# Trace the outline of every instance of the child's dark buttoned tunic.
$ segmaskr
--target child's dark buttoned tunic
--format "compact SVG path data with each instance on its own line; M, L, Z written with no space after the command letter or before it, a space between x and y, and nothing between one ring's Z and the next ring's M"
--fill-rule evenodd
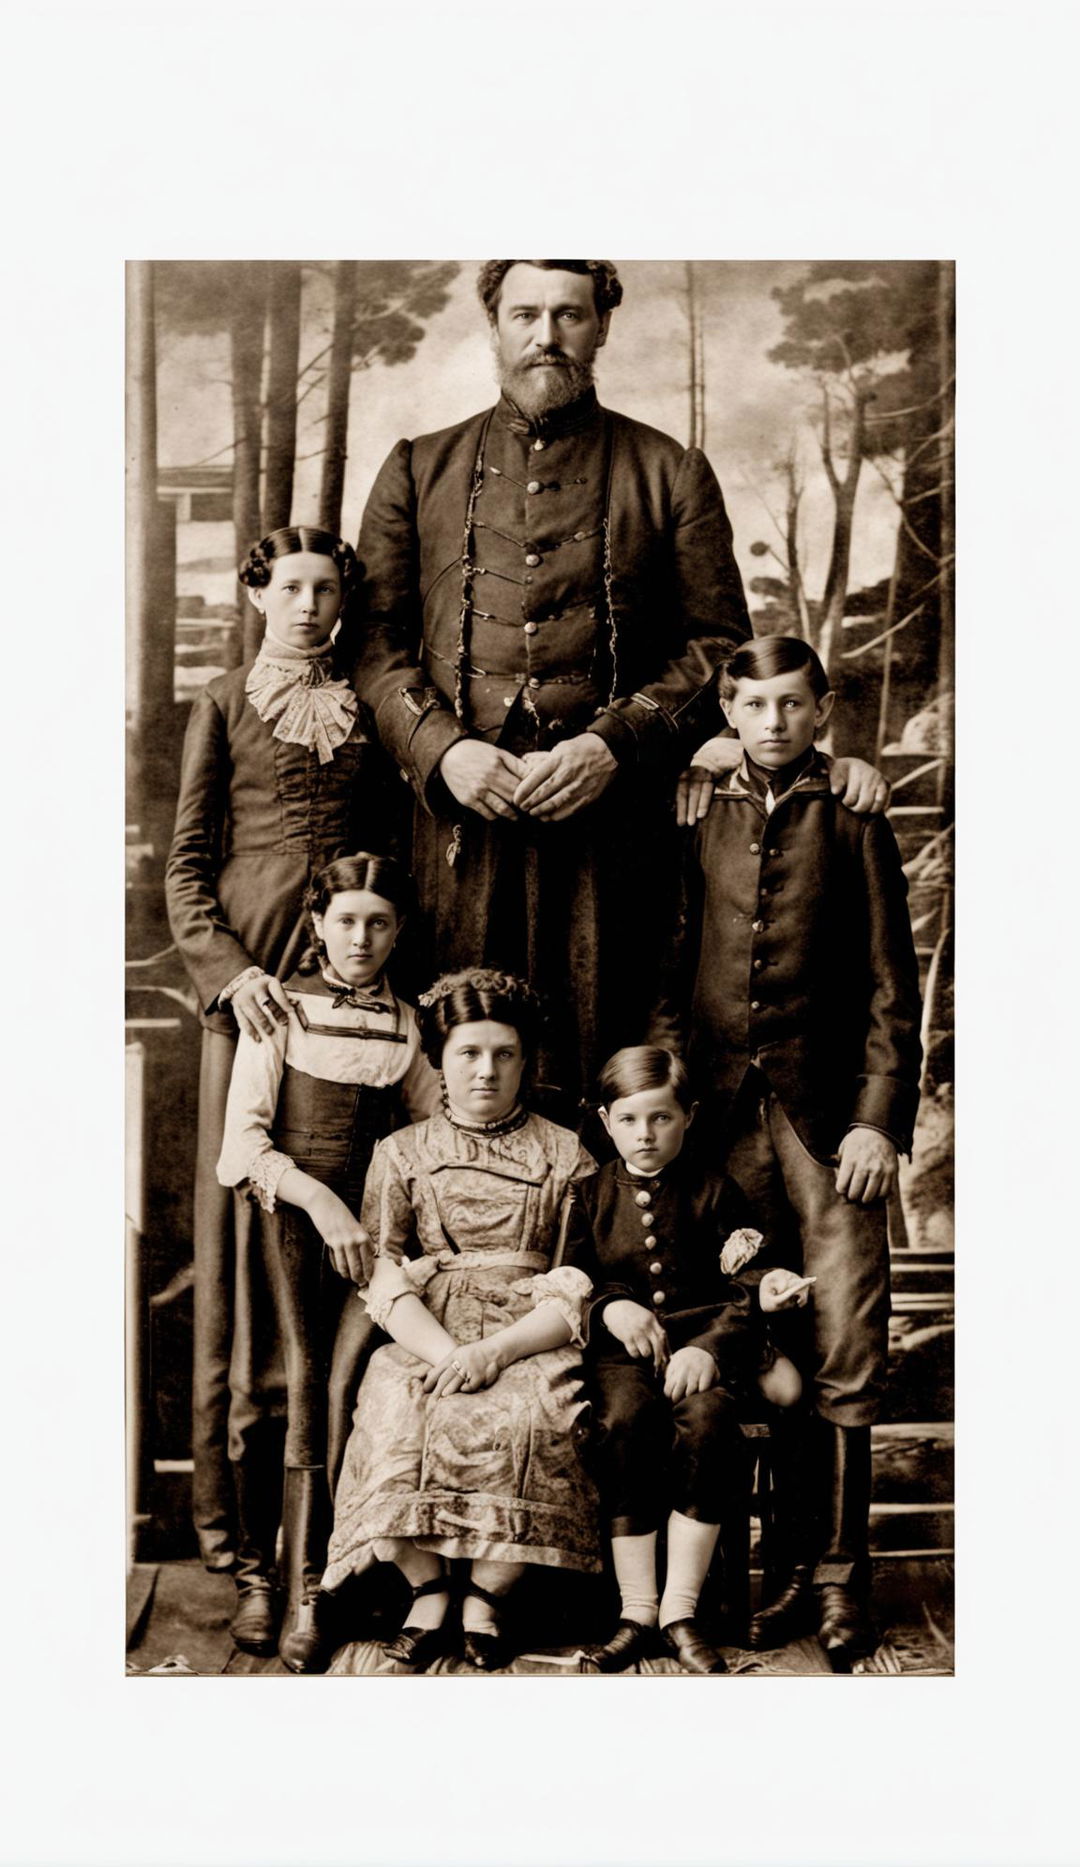
M618 1159L575 1187L567 1237L565 1260L584 1270L594 1285L586 1315L595 1414L592 1453L610 1530L613 1535L640 1534L656 1529L671 1508L708 1523L720 1522L727 1496L741 1483L743 1457L735 1395L761 1363L765 1337L757 1322L759 1263L736 1278L721 1272L720 1253L731 1232L747 1223L746 1205L734 1181L694 1170L682 1155L655 1177L636 1176ZM664 1372L657 1374L651 1360L636 1359L603 1325L606 1306L623 1298L647 1307L663 1325L671 1354L688 1345L703 1348L716 1363L718 1379L710 1389L673 1402L664 1397Z

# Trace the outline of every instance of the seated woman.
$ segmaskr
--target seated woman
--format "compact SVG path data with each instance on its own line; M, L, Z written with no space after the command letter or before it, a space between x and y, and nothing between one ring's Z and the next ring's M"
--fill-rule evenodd
M391 1659L420 1671L448 1649L448 1557L469 1560L462 1606L463 1654L472 1666L493 1671L511 1658L500 1622L499 1606L527 1563L599 1571L596 1496L578 1460L578 1417L585 1404L580 1356L582 1304L591 1288L583 1271L550 1267L568 1188L596 1167L574 1134L526 1111L518 1098L523 1072L537 1035L537 1000L526 984L486 968L446 976L420 998L422 1043L444 1078L444 1112L379 1142L367 1178L361 1218L370 1239L370 1274L362 1294L375 1321L395 1339L372 1356L360 1388L355 1420L338 1486L323 1592L380 1560L397 1564L414 1592L407 1623L386 1650Z

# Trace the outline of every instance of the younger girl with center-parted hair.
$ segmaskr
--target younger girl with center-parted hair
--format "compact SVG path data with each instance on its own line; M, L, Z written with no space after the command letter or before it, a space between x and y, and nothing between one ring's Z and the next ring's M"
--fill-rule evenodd
M414 1012L395 993L386 976L387 963L412 901L411 879L394 859L363 853L332 862L315 877L304 896L313 945L283 989L288 1019L259 1041L241 1034L230 1088L218 1177L224 1186L247 1186L264 1209L263 1246L284 1349L287 1395L282 1566L289 1594L277 1650L290 1669L303 1673L318 1664L323 1646L314 1608L325 1555L335 1458L328 1446L328 1384L336 1330L335 1377L352 1398L361 1336L369 1329L358 1304L343 1307L350 1281L362 1278L360 1204L374 1144L403 1121L428 1116L438 1102L438 1078L422 1051ZM239 1588L274 1601L273 1546L268 1534L237 1579Z
M618 1627L609 1642L586 1650L585 1659L602 1671L620 1671L651 1652L658 1620L664 1647L689 1671L708 1674L727 1670L722 1656L705 1638L697 1622L698 1599L713 1556L726 1506L745 1490L745 1460L739 1423L739 1397L755 1391L777 1408L794 1406L801 1383L793 1364L770 1347L755 1315L805 1305L810 1281L786 1269L761 1269L762 1236L747 1225L748 1209L735 1182L688 1160L681 1150L695 1111L685 1067L672 1053L652 1045L619 1050L605 1065L599 1080L602 1119L619 1157L576 1186L565 1251L566 1262L584 1271L594 1287L585 1322L595 1419L590 1450L622 1602ZM667 1569L662 1595L657 1588L657 1533L667 1523Z

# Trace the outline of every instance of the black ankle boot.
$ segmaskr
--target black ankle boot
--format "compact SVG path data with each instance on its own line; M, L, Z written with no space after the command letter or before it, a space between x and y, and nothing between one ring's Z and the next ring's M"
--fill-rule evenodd
M877 1638L864 1601L852 1588L839 1584L823 1584L820 1589L820 1618L818 1637L834 1672L849 1673L857 1660L867 1657L876 1649Z
M822 1422L824 1453L829 1462L829 1538L813 1576L819 1597L818 1637L833 1671L849 1673L855 1661L872 1653L877 1639L867 1606L870 1572L869 1543L869 1515L872 1478L870 1428L866 1426L844 1428Z
M774 1649L814 1630L817 1623L818 1604L813 1582L813 1570L808 1564L798 1564L793 1571L789 1583L775 1599L756 1613L751 1621L748 1636L748 1646L755 1651Z
M286 1667L297 1673L324 1673L332 1654L327 1622L331 1603L319 1594L329 1532L329 1495L325 1467L286 1468L283 1521L283 1567L288 1593L277 1650Z
M230 1628L231 1638L241 1650L263 1657L272 1655L276 1649L280 1619L280 1601L275 1564L275 1549L280 1509L280 1480L273 1466L259 1457L246 1457L233 1465L239 1527L239 1544L234 1575L239 1603Z
M785 1587L756 1613L750 1624L747 1643L752 1650L771 1650L816 1629L818 1606L814 1590L814 1559L824 1539L818 1509L820 1487L815 1469L815 1419L808 1409L803 1406L772 1410L770 1417L770 1465L772 1573L789 1578Z

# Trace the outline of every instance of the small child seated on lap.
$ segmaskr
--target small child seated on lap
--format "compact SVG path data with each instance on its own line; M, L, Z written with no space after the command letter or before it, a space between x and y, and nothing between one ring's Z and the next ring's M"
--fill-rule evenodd
M620 1157L575 1186L564 1256L591 1278L594 1292L586 1314L590 1374L595 1416L592 1453L621 1601L619 1625L607 1644L588 1649L585 1656L601 1671L619 1671L649 1652L658 1620L663 1644L690 1672L723 1672L726 1663L697 1626L698 1599L714 1552L726 1503L743 1489L745 1461L736 1396L754 1389L777 1408L796 1404L802 1388L795 1365L770 1349L755 1314L806 1305L809 1281L784 1268L743 1270L763 1241L746 1227L747 1210L737 1185L681 1154L695 1111L685 1068L675 1055L654 1046L620 1049L600 1073L601 1117ZM667 1517L667 1571L662 1597L657 1590L657 1532Z

